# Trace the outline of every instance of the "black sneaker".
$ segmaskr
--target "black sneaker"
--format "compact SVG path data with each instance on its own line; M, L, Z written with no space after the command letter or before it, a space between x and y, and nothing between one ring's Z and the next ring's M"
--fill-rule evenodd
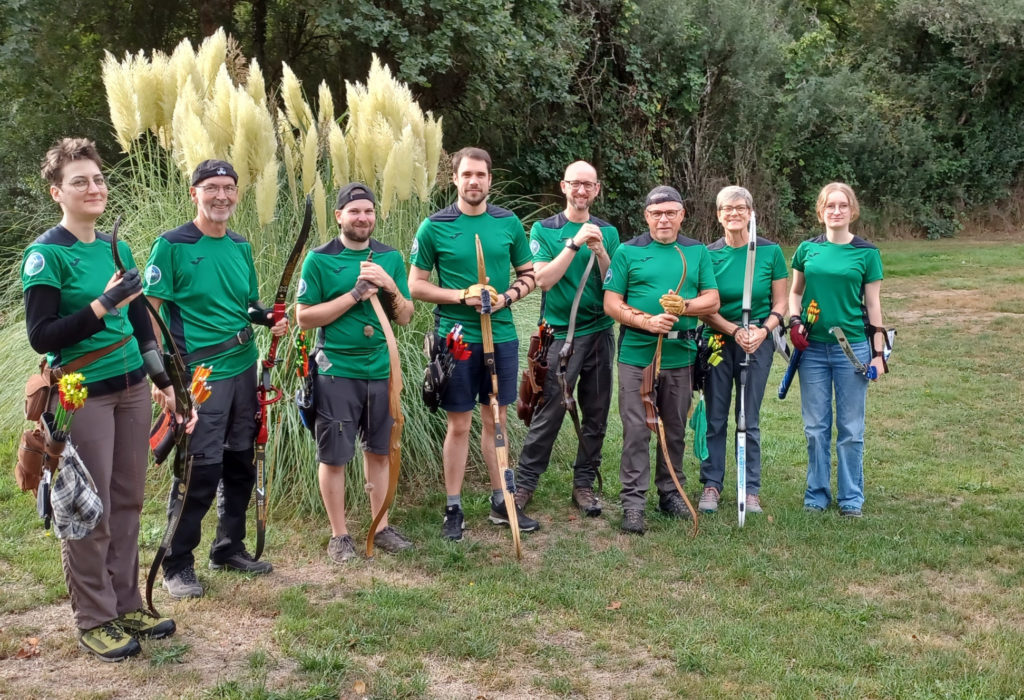
M375 547L389 553L395 553L411 549L414 547L413 543L401 533L390 525L375 534L373 540Z
M683 519L692 519L691 514L680 494L674 491L661 496L660 500L659 509L662 513L671 517Z
M259 561L253 559L247 551L243 549L220 562L215 562L212 558L209 563L209 568L215 570L225 569L254 574L265 574L270 573L273 569L272 565L267 561L263 560Z
M510 523L505 501L499 504L495 504L492 497L491 504L491 511L489 517L490 522L494 524L510 526ZM517 517L520 532L533 532L539 530L540 525L538 521L532 519L527 516L518 505L515 505L515 510Z
M638 509L625 509L623 512L623 518L621 526L621 530L626 533L631 534L643 535L645 530L644 517L643 511Z
M79 645L104 662L118 662L140 653L141 647L136 639L127 633L118 626L114 620L93 628L81 631L79 638Z
M176 630L175 622L169 618L156 616L143 609L122 614L115 622L124 631L134 637L142 638L161 639L173 635Z
M442 527L442 537L452 541L459 541L463 538L464 522L464 516L461 507L458 505L446 506Z
M585 515L589 517L596 517L601 515L602 507L599 500L591 487L574 487L572 493L572 504Z

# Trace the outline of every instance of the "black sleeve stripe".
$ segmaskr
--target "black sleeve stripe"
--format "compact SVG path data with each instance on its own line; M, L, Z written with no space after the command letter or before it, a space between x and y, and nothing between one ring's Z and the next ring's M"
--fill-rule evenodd
M326 243L319 246L313 249L314 253L329 255L336 255L346 248L336 236Z
M542 220L539 225L543 228L557 230L563 228L568 222L564 212L560 212L557 214Z
M369 245L370 249L375 253L385 253L393 251L396 251L396 249L376 239L371 238Z
M715 251L720 250L724 248L726 244L724 236L713 242L706 247L710 251ZM760 237L758 237L758 245L760 245Z
M35 239L35 244L69 247L75 244L79 240L62 226L58 225L48 230Z
M623 245L627 245L641 247L646 247L654 240L649 232L637 236L623 243Z
M507 218L515 215L513 212L507 209L488 203L487 205L486 212L494 218Z
M860 237L855 235L851 241L851 245L856 248L876 249L877 247L873 244L866 240Z
M678 245L686 247L699 246L703 245L700 241L690 238L686 237L679 233L677 236L676 242Z
M461 211L458 209L457 204L454 203L427 217L431 221L440 223L456 221L461 215Z
M201 231L191 221L177 228L164 232L160 237L172 244L193 244L200 240L202 236Z

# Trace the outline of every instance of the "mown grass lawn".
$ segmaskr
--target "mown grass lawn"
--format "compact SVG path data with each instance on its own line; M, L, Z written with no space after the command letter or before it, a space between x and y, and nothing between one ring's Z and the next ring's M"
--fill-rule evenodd
M883 304L888 323L900 328L892 373L869 390L865 518L854 521L801 511L806 459L797 386L784 403L774 397L782 367L775 366L763 411L765 515L736 528L733 475L729 472L721 512L702 519L700 536L690 540L686 527L648 511L649 532L642 539L618 534L620 511L615 503L620 426L613 418L604 452L608 507L600 520L581 519L567 506L570 481L565 457L553 465L530 507L543 529L524 538L525 560L516 564L507 533L486 524L485 487L479 473L466 499L468 532L461 545L440 541L441 488L401 491L393 520L417 541L416 552L337 568L325 561L326 519L273 521L268 551L277 571L262 580L202 571L209 595L199 602L171 602L158 590L157 605L177 618L181 631L170 640L147 643L142 660L112 668L87 660L75 648L55 540L42 535L29 498L17 492L8 471L0 480L0 695L16 697L225 697L236 698L439 697L650 698L687 697L999 698L1021 696L1024 637L1024 556L1022 552L1024 371L1019 360L1019 328L1024 308L1024 244L963 241L883 243ZM143 522L146 568L162 530L162 493L153 480ZM685 466L694 499L699 489L695 459L688 455ZM34 637L40 654L25 661L13 657ZM572 449L571 427L566 425L559 446ZM351 523L366 528L364 506Z

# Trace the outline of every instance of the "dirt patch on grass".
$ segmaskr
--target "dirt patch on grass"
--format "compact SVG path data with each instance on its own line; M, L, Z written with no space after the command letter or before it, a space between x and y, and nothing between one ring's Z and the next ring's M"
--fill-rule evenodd
M1024 310L1024 293L1019 285L1002 285L988 286L983 289L936 289L922 286L919 282L911 280L895 280L882 292L885 299L904 300L903 308L895 310L888 308L885 315L897 322L898 327L924 323L939 322L943 324L956 324L968 333L985 330L988 323L1000 318L1019 318L1021 314L996 310L996 305L1017 302L1015 306Z

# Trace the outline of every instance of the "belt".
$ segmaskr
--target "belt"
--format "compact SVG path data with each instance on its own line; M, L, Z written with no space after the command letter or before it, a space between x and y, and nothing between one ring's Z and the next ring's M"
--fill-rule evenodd
M692 329L679 331L679 330L661 334L651 332L633 327L628 327L630 331L654 337L661 335L666 339L673 340L677 339L690 340L696 340L697 336L697 329Z
M247 325L233 336L226 340L216 344L199 348L190 353L184 354L183 359L187 365L192 365L236 347L247 343L253 338L253 331L252 327Z

